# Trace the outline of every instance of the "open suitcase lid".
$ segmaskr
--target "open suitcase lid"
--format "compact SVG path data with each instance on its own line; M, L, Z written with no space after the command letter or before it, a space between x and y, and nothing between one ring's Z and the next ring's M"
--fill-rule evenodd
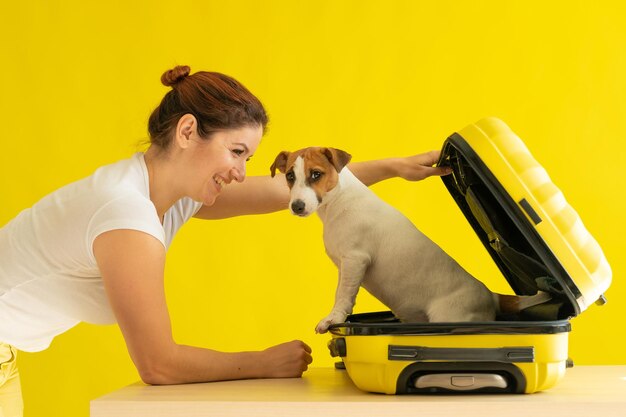
M554 311L541 314L559 319L578 315L594 302L602 304L606 301L603 294L610 285L612 274L611 269L599 245L586 229L578 215L565 199L562 193L552 182L547 173L533 157L521 139L503 122L496 118L486 118L453 134L445 141L438 166L452 166L453 174L441 178L447 188L516 294L531 295L541 290L550 292L557 301L550 306Z

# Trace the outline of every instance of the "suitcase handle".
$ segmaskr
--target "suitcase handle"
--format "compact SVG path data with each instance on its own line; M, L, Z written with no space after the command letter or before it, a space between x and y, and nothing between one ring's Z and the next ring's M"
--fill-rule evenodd
M534 347L475 348L438 348L419 346L411 346L389 345L388 348L388 360L421 362L426 361L445 361L468 362L490 362L513 363L534 363L535 355Z
M493 393L516 393L521 394L525 392L527 384L526 378L522 371L515 365L510 363L488 362L454 362L413 362L406 366L398 376L396 388L396 394L407 394L426 393L431 394L456 392L454 393L470 392ZM450 384L444 384L442 378L447 380Z

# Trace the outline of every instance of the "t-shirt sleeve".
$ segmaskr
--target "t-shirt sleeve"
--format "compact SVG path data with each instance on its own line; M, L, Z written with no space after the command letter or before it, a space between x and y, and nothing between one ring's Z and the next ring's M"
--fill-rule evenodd
M94 214L89 224L87 234L87 243L90 250L91 256L93 256L93 241L101 234L113 230L125 229L141 231L156 238L165 246L165 234L162 226L160 222L155 208L151 201L141 196L128 195L118 197L110 201L97 210Z

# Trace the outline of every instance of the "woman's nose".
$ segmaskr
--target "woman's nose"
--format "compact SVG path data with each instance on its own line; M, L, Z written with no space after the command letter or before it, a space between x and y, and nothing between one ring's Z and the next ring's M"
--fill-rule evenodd
M245 178L246 174L246 172L245 163L238 167L233 167L231 170L231 174L234 179L238 182L243 182Z

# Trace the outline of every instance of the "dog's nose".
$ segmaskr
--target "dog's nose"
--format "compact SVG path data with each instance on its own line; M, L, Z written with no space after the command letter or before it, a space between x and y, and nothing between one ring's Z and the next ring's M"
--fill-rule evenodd
M298 214L302 214L305 208L305 204L304 201L300 200L295 200L291 205L291 209L293 213Z

